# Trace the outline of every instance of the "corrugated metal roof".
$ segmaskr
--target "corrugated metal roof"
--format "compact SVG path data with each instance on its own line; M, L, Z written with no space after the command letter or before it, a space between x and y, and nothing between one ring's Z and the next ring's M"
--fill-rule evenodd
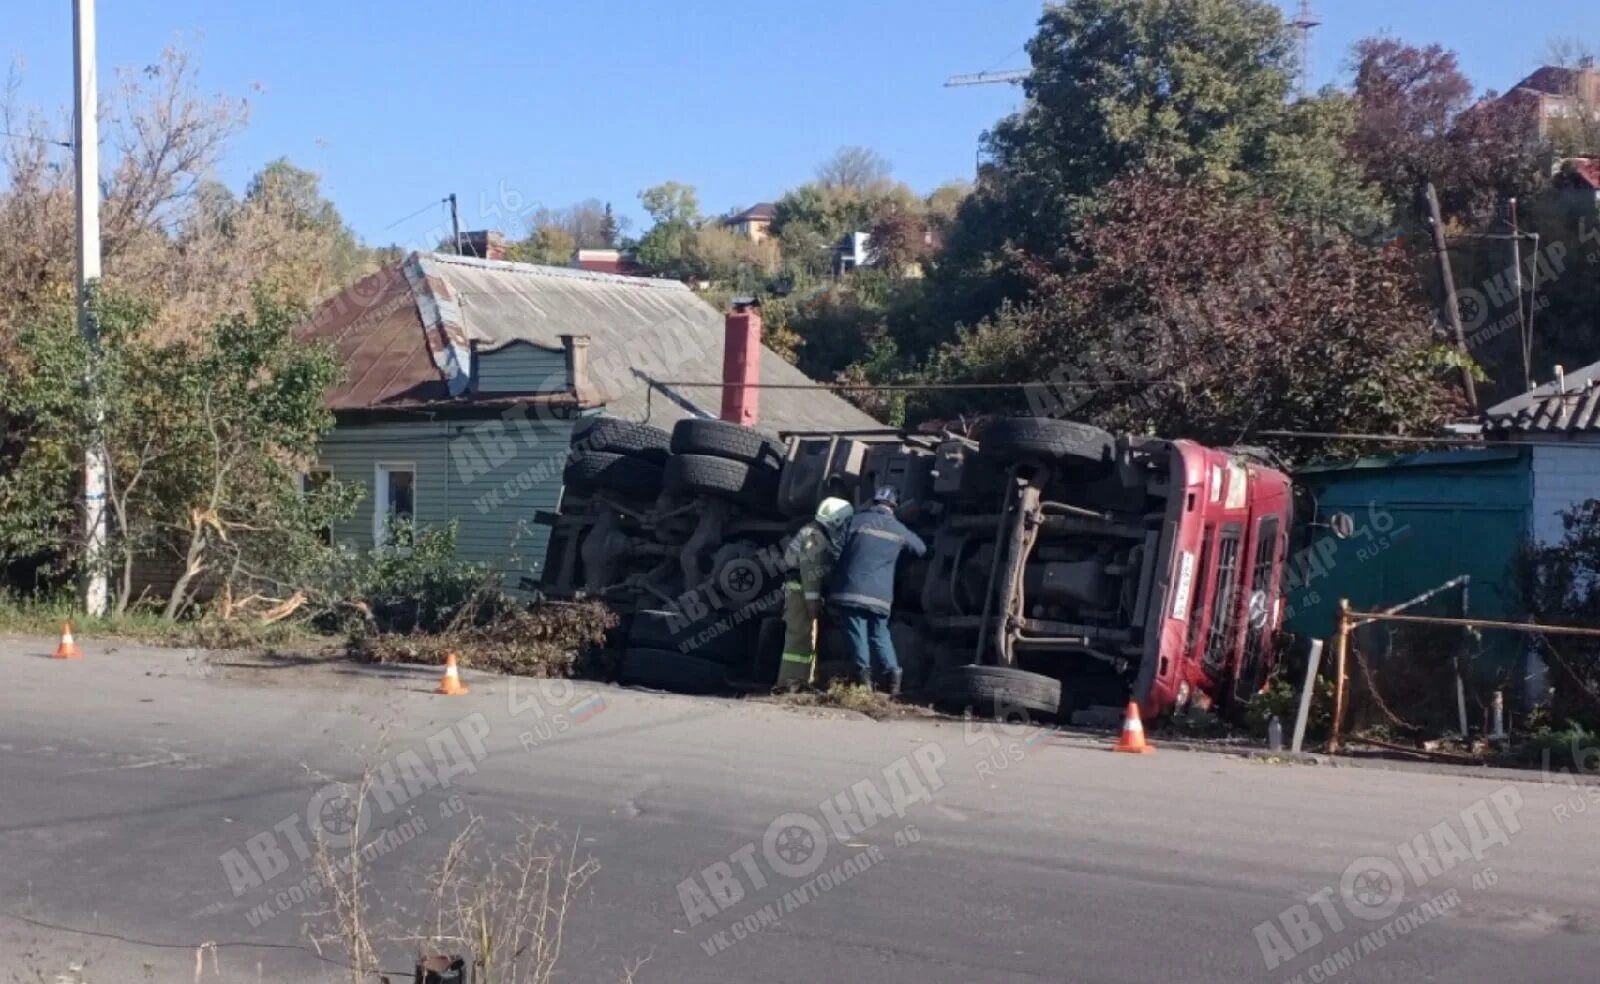
M681 283L421 252L325 301L304 330L305 337L334 341L347 370L347 380L327 395L332 409L380 409L428 403L475 403L471 393L453 399L449 386L460 345L486 353L516 342L561 351L561 335L589 335L590 380L608 414L667 427L686 416L717 416L721 400L720 389L699 387L672 392L651 385L651 380L721 380L724 341L724 317ZM761 391L761 427L770 430L871 428L879 424L846 400L824 391ZM788 385L808 383L807 377L770 350L761 349L762 381Z
M1489 408L1485 413L1486 422L1491 429L1501 432L1556 433L1600 432L1600 362L1565 375L1561 382L1553 381Z

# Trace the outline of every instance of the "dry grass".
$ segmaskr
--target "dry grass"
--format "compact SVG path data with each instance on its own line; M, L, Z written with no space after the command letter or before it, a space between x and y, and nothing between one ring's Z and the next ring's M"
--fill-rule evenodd
M619 624L616 614L597 602L566 603L546 602L528 610L507 611L484 625L469 625L433 635L376 634L353 637L348 648L354 657L368 662L441 664L449 653L455 653L464 666L523 676L566 678L573 677L608 678L601 651L607 634Z
M432 889L424 924L404 929L387 913L370 881L368 845L356 839L344 846L331 845L318 828L313 858L317 873L327 890L327 908L319 914L322 926L309 936L318 953L348 965L350 984L366 984L381 975L380 953L401 943L414 951L414 961L441 970L450 969L453 957L464 957L471 965L471 979L479 984L548 984L555 979L569 919L583 890L600 868L595 858L579 854L577 837L567 841L552 826L522 819L514 845L498 850L487 843L480 818L472 817L450 843L428 878ZM355 811L355 831L365 830L362 815L377 772L369 766L359 782L342 786ZM645 961L640 959L623 963L619 979L630 984Z
M782 692L774 696L774 702L784 706L802 708L823 708L843 710L864 715L877 721L902 714L901 705L897 705L887 697L867 687L848 683L835 679L824 690L804 689Z

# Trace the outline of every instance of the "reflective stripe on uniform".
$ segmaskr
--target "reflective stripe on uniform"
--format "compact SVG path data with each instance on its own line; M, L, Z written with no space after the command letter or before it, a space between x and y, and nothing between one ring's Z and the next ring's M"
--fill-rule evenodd
M820 592L806 592L804 595L806 601L822 601L822 596Z
M793 653L785 652L782 657L783 662L797 663L809 665L813 661L813 656L809 654Z

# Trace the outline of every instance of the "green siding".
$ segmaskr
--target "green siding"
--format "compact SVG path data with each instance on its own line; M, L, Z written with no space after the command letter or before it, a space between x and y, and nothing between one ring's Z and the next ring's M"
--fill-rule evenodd
M335 525L335 539L362 551L373 547L374 481L378 464L412 464L416 467L415 494L416 522L423 527L439 527L455 519L458 524L458 556L505 574L506 587L517 588L522 577L536 578L543 564L550 530L533 522L536 512L559 507L562 471L571 436L572 421L527 419L515 421L342 423L321 443L317 465L331 470L340 482L359 485L366 491L354 516Z
M569 388L565 351L544 349L525 343L515 343L495 351L479 353L475 356L478 392L487 394L496 393L527 393L561 391Z
M1532 496L1529 462L1523 450L1448 452L1358 462L1350 466L1313 468L1302 471L1296 478L1315 498L1318 523L1326 524L1335 513L1346 512L1354 519L1358 535L1338 541L1325 526L1301 530L1295 564L1301 576L1288 595L1290 629L1309 636L1330 638L1339 599L1347 597L1355 608L1369 610L1398 604L1461 575L1471 575L1471 612L1484 617L1514 617L1517 609L1512 564L1528 538ZM1516 659L1515 639L1488 639L1501 660ZM1444 615L1459 615L1455 596L1420 612Z

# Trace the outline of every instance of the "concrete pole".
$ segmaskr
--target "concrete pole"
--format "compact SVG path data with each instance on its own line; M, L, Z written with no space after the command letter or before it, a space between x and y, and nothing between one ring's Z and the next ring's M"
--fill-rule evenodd
M1318 674L1324 646L1324 641L1320 639L1312 639L1306 674L1301 690L1290 750L1295 754L1301 753L1312 699Z
M1464 360L1461 370L1463 386L1471 412L1475 415L1480 410L1471 368L1471 357L1460 315L1459 302L1440 205L1434 184L1430 181L1424 185L1423 198L1428 210L1437 262L1445 297L1445 313L1453 338Z
M84 462L85 611L92 616L105 615L108 598L106 570L107 519L106 510L106 458L101 429L104 414L97 376L99 341L91 303L92 292L101 275L101 251L99 213L96 42L94 0L74 0L75 132L76 199L78 218L77 243L77 292L79 328L89 350L89 367L85 384L93 426Z

